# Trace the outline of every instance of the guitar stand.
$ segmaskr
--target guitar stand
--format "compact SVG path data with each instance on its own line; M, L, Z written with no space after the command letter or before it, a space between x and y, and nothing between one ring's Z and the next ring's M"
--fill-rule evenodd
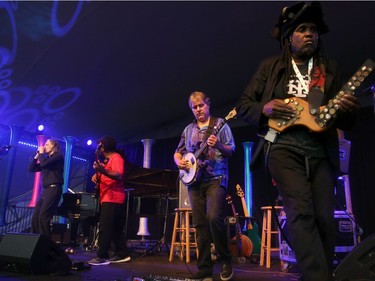
M243 234L240 228L240 219L245 221L246 225L252 222L254 218L241 216L235 215L237 216L228 216L225 221L227 225L227 233L230 244L231 253L233 258L233 262L238 263L245 263L250 262L254 263L254 245L252 240L245 234ZM234 226L236 229L236 234L234 238L230 238L230 226ZM239 241L236 239L239 238Z
M238 216L230 216L226 217L225 222L227 226L227 234L230 248L232 256L232 261L235 263L246 263L246 258L242 255L241 246L242 242L241 239L237 240L237 233L235 236L236 239L232 239L230 233L230 227L231 225L235 227L236 228L236 232L238 231L237 226L238 228Z
M169 194L164 195L166 196L160 196L161 198L164 197L166 200L166 204L164 216L163 229L163 234L161 238L149 249L145 251L146 252L139 257L143 257L151 254L155 252L155 249L157 249L157 252L161 252L161 251L163 244L168 252L170 251L170 249L166 242L166 232L168 215L169 205Z

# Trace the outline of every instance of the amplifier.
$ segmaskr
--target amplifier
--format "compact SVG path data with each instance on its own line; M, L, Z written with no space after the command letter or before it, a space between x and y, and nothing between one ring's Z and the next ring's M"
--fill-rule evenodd
M335 211L335 223L336 229L335 242L336 240L335 249L335 253L347 253L353 250L354 247L357 246L358 239L357 238L356 226L351 217L344 211Z
M347 253L351 252L357 244L357 236L355 224L350 216L344 211L335 211L334 217L335 219L335 226L336 230L335 235L335 252L336 256L344 257ZM296 263L296 258L294 252L290 247L287 242L288 239L285 239L284 234L288 237L288 231L286 227L286 216L280 216L279 219L283 234L279 233L279 245L280 249L279 254L280 259L289 263Z

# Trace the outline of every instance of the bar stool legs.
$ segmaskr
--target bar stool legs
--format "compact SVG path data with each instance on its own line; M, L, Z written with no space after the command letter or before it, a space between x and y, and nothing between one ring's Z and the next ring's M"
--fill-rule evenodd
M271 266L271 252L277 252L279 251L279 247L272 247L272 235L279 235L279 230L277 226L274 230L273 228L272 219L272 206L265 206L261 208L263 212L262 233L261 240L260 266L263 266L266 258L266 268L270 268ZM280 206L276 206L274 207L277 213L278 213L284 208Z
M175 211L174 225L170 250L169 261L172 262L174 257L174 252L176 247L180 247L180 251L179 256L182 261L185 253L187 263L190 262L190 248L196 248L196 252L198 256L198 252L196 238L196 233L195 228L190 227L190 220L191 208L176 208ZM192 243L190 240L190 234L193 233L193 239ZM177 242L177 234L180 234L179 238Z

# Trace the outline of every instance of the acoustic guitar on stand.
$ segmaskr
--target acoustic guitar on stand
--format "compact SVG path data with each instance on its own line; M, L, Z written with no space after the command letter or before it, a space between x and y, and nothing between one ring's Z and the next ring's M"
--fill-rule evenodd
M188 169L179 169L179 177L182 182L185 186L189 186L196 182L200 178L201 172L204 167L204 163L199 158L203 152L207 149L208 145L205 141L198 150L194 153L189 152L183 155L183 159L188 161ZM215 126L212 134L216 136L221 130L227 122L229 120L233 118L237 115L236 109L231 110L218 127Z
M370 74L374 70L375 64L371 59L367 59L364 63L353 75L334 98L328 101L327 105L320 106L318 110L313 109L309 110L309 105L307 101L296 97L284 99L285 103L294 107L295 111L295 117L289 120L270 118L268 122L269 127L279 133L290 127L297 125L304 125L312 131L317 133L324 131L329 128L337 117L340 99L347 93L354 95L355 91Z
M256 222L252 223L251 221L251 217L248 210L244 196L244 192L239 184L236 185L237 194L241 199L241 201L244 213L244 217L247 218L246 221L246 232L248 237L249 237L253 244L253 254L260 254L261 242L261 240L259 236L259 231L258 226Z
M235 209L231 196L228 193L226 197L227 203L231 205L231 207L235 221L235 227L236 233L235 237L232 238L232 241L235 240L235 247L232 246L234 244L231 244L231 249L231 253L233 257L237 257L240 263L244 263L245 261L245 257L250 257L252 253L253 249L253 244L249 237L242 235L238 219L238 214Z

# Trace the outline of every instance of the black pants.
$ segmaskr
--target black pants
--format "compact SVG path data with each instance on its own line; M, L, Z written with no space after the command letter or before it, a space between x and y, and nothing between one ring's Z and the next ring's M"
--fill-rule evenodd
M56 186L43 188L40 195L32 216L31 228L31 232L45 235L46 237L51 238L51 229L50 222L57 210L58 204L61 198L62 192L62 186L58 185L54 185Z
M308 158L290 151L281 149L271 150L268 161L268 167L282 197L287 218L287 226L290 238L291 245L294 250L303 281L332 281L332 273L334 250L335 245L334 240L334 193L335 175L332 167L326 158Z
M198 269L201 271L212 274L213 270L213 263L211 260L211 242L215 243L215 249L219 255L222 263L231 264L231 257L229 249L228 238L224 221L225 220L226 194L226 189L220 185L220 180L213 180L211 181L201 182L191 186L188 190L190 200L192 207L192 218L194 226L196 229L198 249L199 253L197 263Z
M124 229L125 222L126 216L126 211L125 204L111 203L107 202L103 202L101 206L99 222L99 235L98 244L99 248L97 252L97 257L105 259L109 258L109 251L111 248L111 243L114 255L118 255L124 257L129 255L126 245Z

